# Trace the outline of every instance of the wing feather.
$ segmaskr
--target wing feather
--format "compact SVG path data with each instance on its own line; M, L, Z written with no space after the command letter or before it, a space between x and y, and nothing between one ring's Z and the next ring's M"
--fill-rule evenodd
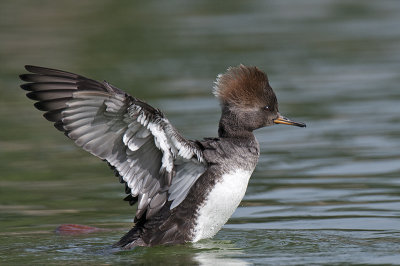
M207 167L204 161L202 151L194 143L183 138L159 110L152 107L144 102L125 93L107 82L100 82L75 74L59 70L26 65L27 70L32 73L20 75L21 79L28 82L20 86L27 92L28 98L36 101L35 107L40 110L45 111L44 117L54 123L55 127L62 131L80 147L106 161L118 174L126 185L126 192L130 194L126 199L131 203L138 202L136 219L141 218L146 212L146 219L150 218L157 213L168 200L172 202L171 209L179 205L184 199L194 183Z

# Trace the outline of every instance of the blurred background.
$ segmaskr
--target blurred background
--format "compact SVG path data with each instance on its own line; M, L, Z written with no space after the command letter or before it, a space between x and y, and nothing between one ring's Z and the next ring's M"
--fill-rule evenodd
M5 264L26 263L96 263L111 264L127 262L158 263L246 265L251 264L395 264L400 262L400 47L400 3L395 0L335 0L199 1L97 1L1 0L0 5L0 229L0 261ZM257 66L268 73L271 85L277 94L281 113L296 121L306 122L307 128L276 126L256 131L261 148L261 156L242 203L226 226L212 239L195 244L176 247L162 247L121 252L112 252L109 246L130 228L135 209L123 201L123 189L105 163L78 148L41 116L21 89L18 75L25 72L23 65L30 64L61 69L99 80L105 80L162 110L183 135L191 139L217 135L217 126L220 114L218 102L212 96L211 91L216 75L240 63ZM82 236L58 236L53 230L62 223L79 223L113 230Z

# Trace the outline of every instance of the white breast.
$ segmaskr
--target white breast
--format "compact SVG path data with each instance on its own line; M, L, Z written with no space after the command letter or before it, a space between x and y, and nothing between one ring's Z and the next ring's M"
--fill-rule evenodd
M206 199L204 204L199 209L195 228L194 229L194 237L193 242L197 242L201 239L213 237L229 219L241 201L245 194L249 179L253 171L239 169L223 175L221 179L210 192Z

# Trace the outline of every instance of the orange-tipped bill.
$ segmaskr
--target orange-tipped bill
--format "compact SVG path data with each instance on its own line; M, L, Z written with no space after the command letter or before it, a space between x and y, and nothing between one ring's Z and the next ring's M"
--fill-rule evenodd
M279 114L278 118L277 118L272 121L276 124L282 124L295 126L302 127L306 127L306 124L299 122L295 122L287 118L282 116Z

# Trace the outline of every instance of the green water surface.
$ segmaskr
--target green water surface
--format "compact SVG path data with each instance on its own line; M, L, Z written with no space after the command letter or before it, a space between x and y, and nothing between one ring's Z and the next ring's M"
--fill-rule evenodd
M261 265L365 265L400 265L400 3L395 0L332 1L328 0L208 1L52 1L2 0L0 6L0 265L27 264L96 264ZM135 209L121 200L124 196L123 187L104 163L78 148L47 122L24 95L17 75L24 72L25 63L63 69L101 80L105 80L161 109L175 126L187 137L193 139L216 135L220 107L210 92L216 75L239 63L257 66L266 71L279 100L281 113L295 120L307 122L307 128L303 129L280 125L256 131L261 148L261 156L243 201L228 223L214 238L182 246L139 248L129 251L117 251L110 246L132 226ZM70 223L96 226L108 230L86 235L61 236L55 233L56 226Z

